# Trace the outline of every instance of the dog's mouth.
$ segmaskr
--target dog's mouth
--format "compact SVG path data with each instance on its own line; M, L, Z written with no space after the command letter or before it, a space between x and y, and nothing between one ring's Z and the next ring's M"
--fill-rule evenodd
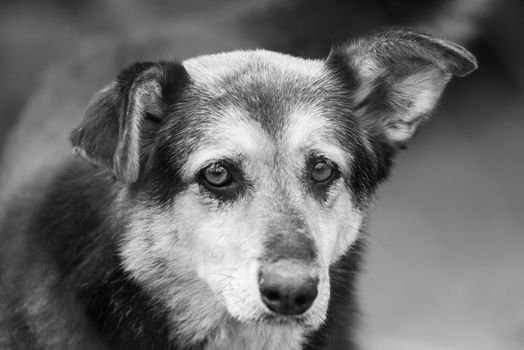
M299 315L283 315L269 311L263 313L257 317L247 320L240 321L240 322L255 324L264 324L272 326L283 327L288 327L297 328L305 330L315 330L319 328L320 324L313 319L313 317L307 313Z
M312 328L313 326L309 320L308 316L300 315L281 315L273 313L265 313L256 320L256 322L262 322L275 325L293 325L298 326L302 328Z
M324 318L319 322L318 318L310 314L296 315L282 315L271 312L267 312L259 316L248 321L250 323L261 324L265 324L273 326L282 326L286 327L299 328L305 330L315 330L319 328L324 322Z

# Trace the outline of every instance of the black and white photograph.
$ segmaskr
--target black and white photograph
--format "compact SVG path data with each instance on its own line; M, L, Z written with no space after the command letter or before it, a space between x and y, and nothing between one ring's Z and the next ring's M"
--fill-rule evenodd
M1 0L0 15L0 350L523 350L524 343L524 2L517 0L71 0Z

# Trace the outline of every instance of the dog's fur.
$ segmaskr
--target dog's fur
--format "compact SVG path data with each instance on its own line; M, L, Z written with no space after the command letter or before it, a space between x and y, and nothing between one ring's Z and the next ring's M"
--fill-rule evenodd
M115 80L94 97L81 124L70 135L76 158L66 159L61 167L49 170L52 179L31 184L16 198L11 196L2 219L0 329L0 348L18 349L322 349L329 343L348 349L355 348L350 334L357 312L353 290L363 244L361 230L376 187L387 177L395 151L404 146L434 107L451 76L464 76L477 68L474 56L458 45L412 31L396 29L334 47L326 60L309 60L261 50L231 52L186 60L136 63L123 70ZM261 301L257 280L262 265L286 260L308 268L319 275L318 295L310 308L302 314L286 316L271 312ZM215 163L225 164L236 180L226 190L211 189L203 178L203 169ZM332 166L333 174L328 183L314 183L309 175L318 159ZM346 331L348 337L334 338Z

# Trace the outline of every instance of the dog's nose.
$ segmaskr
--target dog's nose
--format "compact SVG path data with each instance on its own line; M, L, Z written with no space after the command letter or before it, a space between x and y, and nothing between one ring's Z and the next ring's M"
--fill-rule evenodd
M318 293L317 287L319 280L317 272L311 268L300 265L286 260L262 266L259 275L259 288L262 300L269 309L274 312L286 315L296 315L304 313L313 303Z

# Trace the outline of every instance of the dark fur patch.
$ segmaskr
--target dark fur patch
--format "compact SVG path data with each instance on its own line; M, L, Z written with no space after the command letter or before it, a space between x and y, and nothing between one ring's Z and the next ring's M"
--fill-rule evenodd
M313 263L317 255L315 248L314 242L306 224L297 214L290 214L288 215L283 215L281 220L277 219L271 222L267 229L267 233L268 239L265 243L265 252L264 259L271 262L290 259L294 259L308 263Z
M132 183L140 176L141 168L135 169L132 164L136 158L141 165L145 162L149 154L161 121L173 104L175 104L184 87L188 84L189 78L185 69L180 63L176 62L160 61L162 62L141 62L130 65L119 74L114 85L103 91L92 101L80 126L72 131L70 138L72 144L87 160L112 172L124 182ZM136 91L146 82L152 80L157 81L161 91L160 101L149 101L157 105L147 108L155 113L146 111L144 115L136 115L132 113L135 105L140 105L135 96ZM135 135L129 130L135 123L140 126L139 135ZM139 143L138 154L134 154L133 148L129 143Z
M335 126L334 131L334 136L341 148L345 150L351 170L343 175L346 180L346 184L354 196L353 200L356 207L363 210L369 205L370 199L379 184L387 178L396 150L386 139L383 135L370 133L364 120L355 116L355 107L352 97L355 92L355 77L352 72L339 67L332 66L333 62L327 62L328 69L333 69L333 77L336 89L331 93L333 97L329 105L327 113Z
M56 268L60 268L63 279L63 287L68 289L83 307L92 325L103 337L113 349L180 349L170 339L166 312L163 307L129 276L123 270L116 246L123 224L118 218L110 214L115 188L118 184L106 173L84 163L74 162L58 176L51 184L29 231L33 234L34 243L43 247L54 260Z

